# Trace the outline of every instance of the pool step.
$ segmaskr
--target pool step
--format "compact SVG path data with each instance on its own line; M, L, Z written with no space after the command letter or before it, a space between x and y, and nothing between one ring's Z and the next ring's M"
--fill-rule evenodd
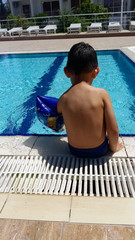
M0 192L7 192L29 194L41 194L60 195L87 196L118 197L135 198L135 158L109 158L107 157L95 159L89 159L77 158L70 156L48 156L44 157L40 156L0 156Z

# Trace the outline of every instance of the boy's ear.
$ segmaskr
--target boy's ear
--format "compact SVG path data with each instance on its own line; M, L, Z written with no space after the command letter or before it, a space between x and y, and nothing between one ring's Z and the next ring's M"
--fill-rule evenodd
M68 67L64 67L64 72L67 77L70 78L71 76L67 68Z
M96 77L98 74L100 70L100 67L98 67L92 71L91 76L93 79L96 78Z

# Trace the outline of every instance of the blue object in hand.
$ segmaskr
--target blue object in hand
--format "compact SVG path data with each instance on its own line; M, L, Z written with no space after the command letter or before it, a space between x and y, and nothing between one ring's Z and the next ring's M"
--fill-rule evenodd
M58 99L53 97L43 96L37 96L36 101L36 110L39 121L46 126L57 132L62 131L63 131L64 121L62 115L57 113L57 105Z

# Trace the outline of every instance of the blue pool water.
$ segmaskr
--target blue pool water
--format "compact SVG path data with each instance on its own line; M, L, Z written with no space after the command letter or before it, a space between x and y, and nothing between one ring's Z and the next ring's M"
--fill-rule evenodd
M55 134L52 130L48 129L39 122L36 116L35 107L35 100L37 95L44 95L58 97L71 86L70 80L66 78L63 72L63 69L66 64L67 58L67 53L53 53L49 54L32 54L0 55L0 135L21 135L44 134ZM120 134L135 134L135 66L124 54L119 51L97 51L99 65L101 69L100 73L93 83L93 86L106 89L110 94L119 128Z

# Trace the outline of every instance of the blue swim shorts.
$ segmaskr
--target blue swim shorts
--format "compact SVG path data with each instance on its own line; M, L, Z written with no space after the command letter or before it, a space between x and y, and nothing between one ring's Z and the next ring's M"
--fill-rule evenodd
M107 153L108 149L108 139L106 138L104 142L99 146L95 148L83 149L81 149L73 147L69 144L68 143L69 147L69 148L72 154L78 157L88 157L92 158L104 156Z

